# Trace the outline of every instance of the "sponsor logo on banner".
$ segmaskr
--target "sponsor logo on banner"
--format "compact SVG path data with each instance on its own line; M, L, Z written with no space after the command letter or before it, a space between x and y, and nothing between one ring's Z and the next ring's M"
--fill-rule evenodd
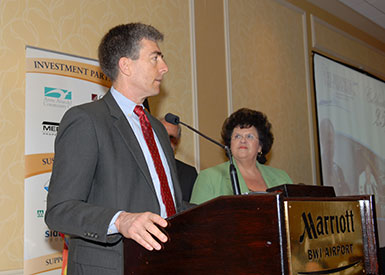
M51 242L62 241L62 237L60 235L58 231L47 229L44 233L44 235L45 239L46 239Z
M49 179L44 183L43 188L45 191L42 191L46 194L48 193L49 186L50 180L50 179ZM47 200L47 197L45 194L44 199L44 204L45 204Z
M48 191L50 180L49 179L45 182L44 186L44 190L48 192Z
M95 94L91 94L91 99L92 101L96 101L102 98L103 96L104 95Z
M56 135L59 127L59 123L55 122L43 121L42 124L42 131L43 135L57 136Z
M44 100L43 105L58 108L64 108L69 109L72 105L72 92L68 90L64 89L48 87L44 87Z
M37 212L37 218L43 218L44 216L44 212L46 212L42 209L38 209Z

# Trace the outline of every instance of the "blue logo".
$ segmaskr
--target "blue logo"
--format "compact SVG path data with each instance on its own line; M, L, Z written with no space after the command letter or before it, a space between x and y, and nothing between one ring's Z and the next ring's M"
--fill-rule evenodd
M62 237L61 237L59 232L58 231L50 230L46 230L44 233L44 235L45 239L52 242L53 241L61 241L62 239Z
M64 89L55 88L45 87L44 89L44 93L45 97L49 97L58 99L67 100L72 100L72 92Z
M67 109L71 107L72 103L72 92L65 89L46 87L44 87L44 98L43 105L56 108L63 108Z
M50 180L47 180L46 183L45 182L43 189L44 187L44 191L45 189L48 193Z

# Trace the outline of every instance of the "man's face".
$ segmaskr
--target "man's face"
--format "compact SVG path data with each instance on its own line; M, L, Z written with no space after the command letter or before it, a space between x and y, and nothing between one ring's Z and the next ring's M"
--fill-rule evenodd
M134 89L133 93L134 92L144 98L145 98L159 94L160 90L160 85L164 74L168 72L168 68L167 65L163 59L163 56L156 42L146 39L142 39L140 43L141 45L139 56L138 60L132 60L131 73L131 89Z
M164 126L165 127L170 139L171 146L175 154L176 148L179 142L178 127L177 125L174 125L165 121L162 121L162 122Z

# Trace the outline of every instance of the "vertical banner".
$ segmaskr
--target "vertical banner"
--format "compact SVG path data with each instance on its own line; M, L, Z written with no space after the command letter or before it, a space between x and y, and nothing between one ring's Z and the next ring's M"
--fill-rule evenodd
M25 162L24 205L24 274L60 274L63 260L62 254L63 246L63 241L58 232L49 229L44 222L44 217L46 206L46 199L52 167L54 160L54 142L61 118L70 107L99 99L103 96L111 85L110 81L102 72L97 61L85 58L29 47L26 47L26 51L25 132Z

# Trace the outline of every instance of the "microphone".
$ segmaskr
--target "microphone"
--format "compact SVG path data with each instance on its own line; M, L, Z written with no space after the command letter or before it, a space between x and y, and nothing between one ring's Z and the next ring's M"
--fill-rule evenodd
M224 149L226 152L227 157L229 158L230 164L230 176L233 189L234 195L240 195L240 190L237 172L233 163L231 151L229 147L222 144L209 137L190 126L181 121L180 121L179 117L173 114L169 113L165 116L166 123L167 122L176 125L181 124L185 126L196 133L210 141Z

